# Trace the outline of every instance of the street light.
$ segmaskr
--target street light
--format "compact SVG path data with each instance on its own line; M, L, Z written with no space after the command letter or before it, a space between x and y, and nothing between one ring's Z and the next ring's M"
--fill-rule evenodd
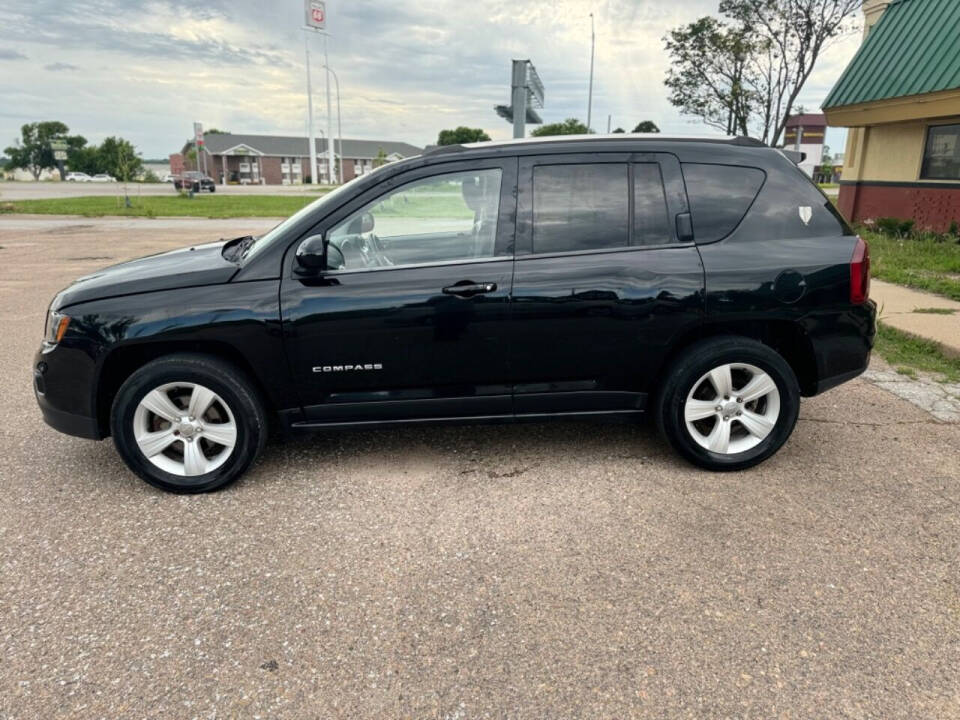
M594 17L593 13L590 13L591 27L591 43L590 68L588 98L587 131L588 133L591 127L592 109L592 89L593 83L594 61L595 36L594 29Z
M338 175L338 180L342 185L343 179L343 163L344 161L342 143L341 108L341 96L338 76L333 69L324 64L324 69L328 72L333 75L336 84L337 106L337 123L338 139L340 162L340 167ZM328 150L332 151L332 140L330 138Z

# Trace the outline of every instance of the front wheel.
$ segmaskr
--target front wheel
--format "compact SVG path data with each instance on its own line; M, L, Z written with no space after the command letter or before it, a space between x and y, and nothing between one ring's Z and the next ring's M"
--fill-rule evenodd
M164 357L147 364L132 374L120 388L112 406L111 429L116 448L129 468L147 482L161 489L178 493L198 493L219 489L237 479L250 465L263 447L267 433L264 412L256 391L246 376L227 363L205 355L180 354Z
M798 382L790 365L774 350L756 341L738 337L717 337L696 343L680 356L666 378L655 409L658 426L674 448L693 463L710 470L740 470L759 464L777 452L790 436L797 421L800 399Z

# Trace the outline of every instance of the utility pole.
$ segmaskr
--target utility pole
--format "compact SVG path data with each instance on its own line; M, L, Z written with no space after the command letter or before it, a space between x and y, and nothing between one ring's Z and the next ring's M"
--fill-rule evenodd
M308 101L308 125L310 168L310 172L311 184L318 184L316 141L314 125L310 63L309 46L309 30L304 30L306 66L307 91Z
M343 157L342 134L341 109L341 97L339 81L337 73L327 66L325 66L326 71L333 76L336 85L337 105L337 125L338 151L340 158L340 164L339 179L342 184L343 175L344 171L343 166L344 157Z
M612 115L608 113L607 133L607 134L611 134L611 129Z
M512 78L513 138L524 138L525 132L526 111L527 103L527 67L528 61L512 60Z
M593 13L590 13L591 27L591 42L590 65L589 85L588 96L587 129L590 132L592 115L592 90L593 84L594 62L595 37L594 28L594 18Z
M334 182L334 147L332 141L333 136L332 121L332 109L329 66L328 51L328 42L329 36L324 33L324 63L327 69L325 75L326 93L327 115L327 130L326 134L327 140L328 164L328 178L331 184ZM342 172L342 157L341 159L341 174ZM339 177L337 182L340 182Z

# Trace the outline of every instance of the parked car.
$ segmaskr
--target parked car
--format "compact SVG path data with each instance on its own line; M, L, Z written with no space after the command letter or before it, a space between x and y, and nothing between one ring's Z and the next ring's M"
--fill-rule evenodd
M68 172L65 177L65 180L69 182L89 182L93 179L86 172Z
M36 395L47 424L66 433L98 440L111 435L121 457L140 478L167 491L196 492L218 489L243 474L263 447L270 427L288 431L367 429L406 424L652 416L667 440L686 459L710 471L746 469L772 456L788 439L797 420L801 396L814 396L857 376L867 367L875 334L876 305L868 299L869 249L786 154L748 139L686 139L588 136L553 140L450 146L380 168L318 199L264 235L205 244L127 262L81 278L54 297L34 369Z
M216 192L216 184L212 178L196 171L186 171L181 176L173 178L173 185L176 190L191 190L196 193L206 190L212 193Z
M161 181L161 182L165 183L169 183L174 181L175 177L172 173L167 173L162 176Z
M91 181L98 183L109 183L118 182L115 178L110 175L106 173L99 173L92 176Z

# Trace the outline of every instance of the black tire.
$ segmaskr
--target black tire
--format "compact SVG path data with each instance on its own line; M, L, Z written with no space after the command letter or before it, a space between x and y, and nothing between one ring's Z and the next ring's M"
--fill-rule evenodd
M211 193L215 193L216 191L215 185L214 187L212 184L209 188L209 192Z
M114 400L111 412L111 431L117 451L130 469L148 483L163 490L176 493L201 493L221 489L235 480L247 470L264 446L268 431L263 405L253 384L246 375L230 364L212 356L184 353L166 356L153 361L138 369L123 383ZM201 385L215 393L226 405L234 420L237 440L225 461L210 472L193 476L182 476L161 469L142 452L135 436L134 419L141 400L151 391L167 384L181 382ZM178 440L179 447L185 448L184 440ZM196 438L198 447L200 438L199 434Z
M776 351L758 341L736 336L720 336L697 342L682 353L668 370L655 404L654 413L658 428L673 447L689 461L703 468L714 471L736 471L755 466L775 454L791 435L799 415L800 391L796 376L789 364ZM685 419L685 407L688 396L700 379L714 368L730 363L751 365L767 373L775 382L779 396L779 415L773 428L758 445L743 452L724 454L713 452L699 444L692 436ZM731 427L737 423L734 417Z

